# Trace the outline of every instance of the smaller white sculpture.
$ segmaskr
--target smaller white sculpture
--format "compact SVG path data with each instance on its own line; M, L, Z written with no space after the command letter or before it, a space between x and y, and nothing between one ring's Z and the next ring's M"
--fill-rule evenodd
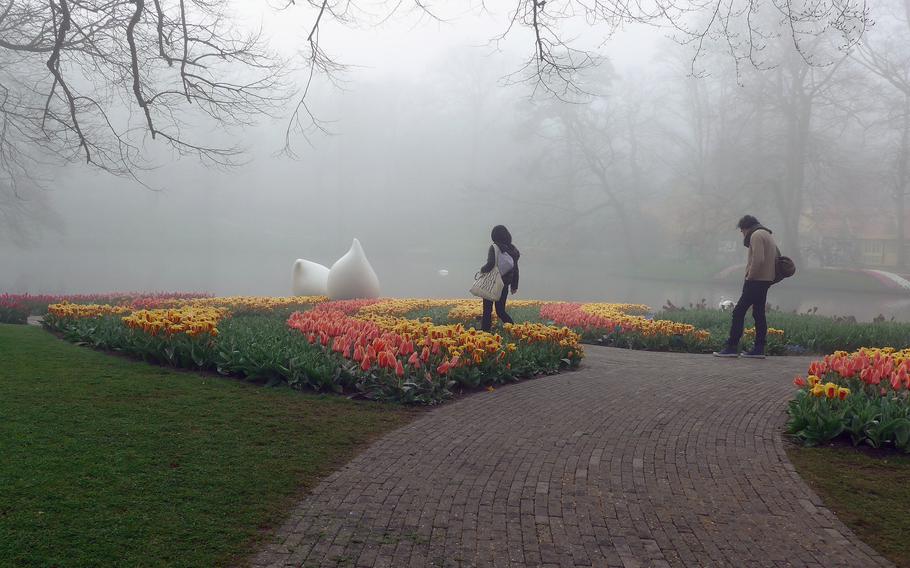
M731 300L726 299L722 299L722 300L719 304L719 308L724 311L728 311L732 310L735 306L735 302Z
M440 269L438 272L439 276L443 277L447 277L449 275L449 271L446 269Z
M359 240L355 238L349 251L335 263L328 272L327 287L328 296L333 300L379 298L380 293L380 287L378 278L366 257Z
M295 296L323 296L327 295L327 283L329 272L329 268L317 263L303 259L297 259L294 264L292 274L292 294Z

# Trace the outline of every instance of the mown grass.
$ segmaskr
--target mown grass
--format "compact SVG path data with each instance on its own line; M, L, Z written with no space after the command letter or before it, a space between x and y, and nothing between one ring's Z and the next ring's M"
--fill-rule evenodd
M352 402L339 397L308 396L287 388L264 388L226 379L177 371L107 355L65 343L38 328L0 324L0 564L10 566L210 566L230 564L244 559L306 489L352 456L367 441L406 422L413 414L394 406Z
M910 509L910 457L882 451L878 452L858 450L851 447L822 447L810 448L791 445L787 451L798 472L821 497L826 505L865 542L900 567L910 567L910 517L907 513Z

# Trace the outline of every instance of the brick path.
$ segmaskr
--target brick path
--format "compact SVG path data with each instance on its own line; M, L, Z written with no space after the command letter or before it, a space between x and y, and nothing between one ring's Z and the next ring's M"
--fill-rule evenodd
M253 559L254 566L549 566L733 566L876 566L889 565L845 528L796 475L785 454L781 433L793 375L806 368L806 359L720 360L704 356L650 353L590 347L582 370L476 394L433 411L384 438L322 483L295 509L272 543Z

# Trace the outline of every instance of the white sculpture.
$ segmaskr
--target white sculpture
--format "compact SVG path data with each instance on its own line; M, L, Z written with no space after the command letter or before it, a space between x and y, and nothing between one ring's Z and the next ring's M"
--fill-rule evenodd
M333 300L337 300L361 298L378 298L380 294L380 287L378 278L366 257L359 241L355 238L349 251L335 263L328 272L327 287L328 296Z
M449 275L449 271L446 269L439 269L438 272L439 276L443 277L447 277Z
M722 299L722 300L719 304L719 308L724 311L728 311L732 310L735 306L735 302L731 300L726 299Z
M303 259L297 259L294 264L292 274L292 294L295 296L323 296L327 295L327 283L329 272L329 268L317 263Z

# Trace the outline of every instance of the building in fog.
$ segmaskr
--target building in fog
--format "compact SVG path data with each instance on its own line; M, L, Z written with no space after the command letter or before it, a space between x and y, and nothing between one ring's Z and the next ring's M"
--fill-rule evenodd
M910 215L907 215L903 227L903 238L898 238L897 220L890 209L854 210L841 216L830 216L807 223L807 241L816 243L808 252L817 258L822 266L855 266L882 269L893 269L899 273L899 247L904 246L906 260L910 260Z

